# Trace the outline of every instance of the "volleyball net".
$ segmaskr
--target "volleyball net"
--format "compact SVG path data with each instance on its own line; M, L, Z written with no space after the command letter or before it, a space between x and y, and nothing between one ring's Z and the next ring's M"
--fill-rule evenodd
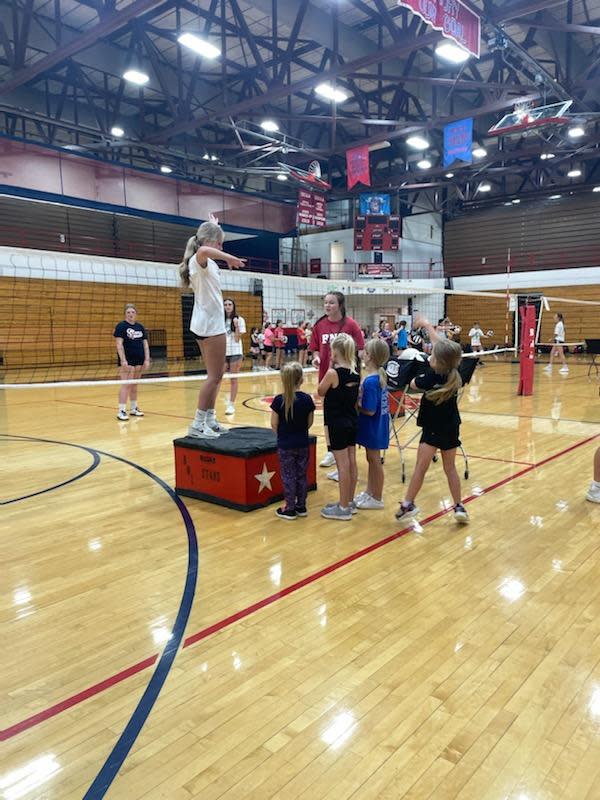
M0 388L78 382L115 382L119 380L114 328L124 317L125 304L135 304L138 320L147 330L152 363L143 381L187 380L202 379L204 368L197 343L189 329L194 295L181 289L176 265L0 247ZM281 359L298 358L298 327L311 327L322 314L324 294L335 290L344 293L347 313L359 323L367 337L377 333L382 326L392 331L403 319L409 331L418 312L435 324L447 316L451 322L451 335L469 350L471 330L477 322L484 333L483 348L503 350L518 347L517 295L500 292L462 292L443 289L443 279L388 280L366 279L353 281L285 276L223 269L221 273L223 296L233 299L246 331L242 336L243 364L240 376L265 366L263 354L253 359L250 333L262 331L266 322L280 324L284 338Z

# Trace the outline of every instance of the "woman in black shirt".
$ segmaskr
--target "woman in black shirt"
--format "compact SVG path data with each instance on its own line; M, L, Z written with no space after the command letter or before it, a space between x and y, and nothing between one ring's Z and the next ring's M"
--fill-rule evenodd
M148 369L150 362L149 346L146 330L137 320L137 312L134 304L127 304L125 308L125 319L116 325L113 335L116 341L116 346L119 362L121 380L129 380L140 377L144 370ZM130 415L140 417L145 415L137 405L137 384L124 384L120 386L118 399L119 407L117 417L120 421L126 421L130 418L126 411L127 397L130 401Z

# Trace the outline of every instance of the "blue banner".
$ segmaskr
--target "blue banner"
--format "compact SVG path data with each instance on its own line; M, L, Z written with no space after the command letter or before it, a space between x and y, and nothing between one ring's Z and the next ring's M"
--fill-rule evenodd
M473 126L473 119L469 118L445 125L444 130L444 144L443 163L444 167L450 167L456 160L471 163L472 162Z

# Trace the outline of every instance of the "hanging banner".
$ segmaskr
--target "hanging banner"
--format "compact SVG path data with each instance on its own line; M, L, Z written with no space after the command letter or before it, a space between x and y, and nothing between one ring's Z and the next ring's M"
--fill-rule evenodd
M358 182L370 187L369 150L368 145L363 145L346 151L347 173L347 186L348 190L352 189Z
M451 166L456 160L471 163L472 162L473 126L473 119L469 118L448 124L444 126L444 136L443 165L445 168Z
M326 223L326 200L323 194L303 189L298 189L297 212L297 225L305 225L319 227L325 227Z
M480 53L481 25L480 17L457 0L398 0L398 5L409 8L434 28L441 31L444 37L451 39L470 53L479 59Z

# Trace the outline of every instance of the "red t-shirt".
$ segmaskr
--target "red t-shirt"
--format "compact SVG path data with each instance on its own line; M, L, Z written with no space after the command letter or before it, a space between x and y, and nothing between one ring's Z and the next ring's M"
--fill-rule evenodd
M282 348L284 345L283 336L284 338L284 329L281 327L276 327L273 332L273 345L277 348Z
M299 345L303 345L307 343L306 331L302 328L297 328L296 333L297 337L297 341Z
M314 325L311 340L309 346L310 350L318 353L320 359L319 374L319 381L321 381L330 366L330 360L331 356L329 343L340 333L345 333L351 336L355 341L357 352L364 349L364 338L361 330L357 323L350 317L347 316L343 321L330 322L326 317L321 319Z

